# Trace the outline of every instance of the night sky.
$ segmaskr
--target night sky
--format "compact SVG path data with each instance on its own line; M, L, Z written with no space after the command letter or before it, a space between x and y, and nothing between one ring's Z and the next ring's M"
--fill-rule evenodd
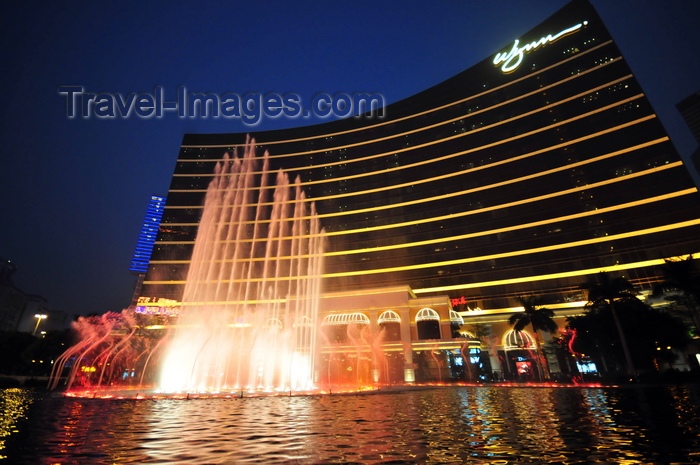
M120 310L129 304L136 278L127 271L150 194L166 195L183 134L254 131L312 124L310 119L265 119L252 128L237 119L181 118L170 112L162 118L68 119L65 96L58 94L59 86L83 86L87 92L151 93L157 85L173 100L179 85L191 91L222 93L297 93L306 100L320 92L379 92L390 104L445 80L496 53L567 3L563 0L477 1L473 0L420 2L392 1L231 2L163 2L125 1L104 5L86 2L10 2L0 17L0 84L0 256L18 266L13 282L25 292L44 296L51 308L77 314ZM688 158L697 145L674 105L700 88L700 0L592 0L684 159Z

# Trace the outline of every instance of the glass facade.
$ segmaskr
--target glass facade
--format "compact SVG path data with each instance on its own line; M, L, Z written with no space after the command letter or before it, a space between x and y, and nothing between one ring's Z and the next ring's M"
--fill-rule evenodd
M587 0L575 0L529 32L462 73L419 94L386 107L383 118L351 118L318 125L250 134L260 154L267 149L272 167L298 177L309 201L315 202L327 239L323 285L326 292L408 284L417 295L450 295L482 310L513 307L517 295L540 295L555 303L582 299L579 286L588 275L604 270L619 271L642 289L649 289L659 278L658 266L666 258L700 252L700 196L687 170L638 83L601 20ZM181 297L206 191L217 161L243 147L249 134L185 134L141 295L177 299ZM501 58L510 52L522 58L517 68L504 72Z

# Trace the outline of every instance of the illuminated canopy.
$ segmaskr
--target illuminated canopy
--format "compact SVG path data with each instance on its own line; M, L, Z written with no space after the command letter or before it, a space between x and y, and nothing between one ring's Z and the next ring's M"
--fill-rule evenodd
M396 312L391 310L387 310L380 315L378 319L378 324L385 323L398 323L402 322L400 317Z
M428 308L423 308L417 313L416 318L416 322L425 321L440 321L440 317L438 313L434 309Z
M512 349L535 348L534 338L526 331L522 331L508 330L503 336L502 342L505 350Z
M369 325L370 321L368 317L362 313L357 312L353 313L336 314L328 315L323 319L322 325L336 325L359 324L364 324Z
M463 318L455 311L450 309L449 314L451 323L456 323L460 325L464 325L464 321Z

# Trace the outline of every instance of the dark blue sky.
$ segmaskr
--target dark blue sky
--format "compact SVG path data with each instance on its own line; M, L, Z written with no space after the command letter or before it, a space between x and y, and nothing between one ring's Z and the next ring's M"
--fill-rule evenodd
M168 113L161 119L98 119L66 118L66 98L58 94L58 86L81 85L88 91L116 93L149 92L159 85L170 98L181 85L192 91L223 93L296 93L307 99L320 92L379 92L389 104L439 83L500 50L566 4L566 0L477 1L473 0L420 2L393 1L230 2L115 2L107 6L89 2L22 2L4 7L0 22L0 84L0 257L12 260L18 268L14 282L25 292L43 295L53 308L81 314L121 309L129 304L135 279L127 270L150 194L166 194L182 138L185 133L237 132L298 126L311 123L302 119L264 120L254 129L235 119L184 119ZM675 109L676 103L700 89L700 3L696 0L592 0L682 155L687 158L697 145Z

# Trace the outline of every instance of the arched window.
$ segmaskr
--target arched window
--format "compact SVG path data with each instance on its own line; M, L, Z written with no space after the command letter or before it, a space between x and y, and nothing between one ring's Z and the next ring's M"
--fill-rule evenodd
M294 326L295 327L309 327L313 326L313 322L312 321L309 317L305 316L302 317L295 321Z
M365 314L358 312L353 313L339 314L334 314L328 315L322 320L322 325L345 325L353 323L360 324L370 324L369 318Z
M416 318L416 322L427 321L440 321L440 317L438 313L434 309L428 308L423 308L417 313Z
M297 348L302 349L310 349L313 344L314 330L313 332L314 323L308 316L302 316L295 321L293 325L296 340Z
M365 314L358 312L353 313L333 314L325 316L321 324L324 328L324 332L330 343L346 343L350 338L349 331L361 329L362 327L369 326L370 322L369 318Z
M379 324L389 322L398 323L402 322L400 317L396 312L391 310L386 310L388 311L385 311L379 316L378 321Z
M419 340L430 339L441 339L440 326L440 316L434 309L428 308L423 308L417 313L415 318Z
M453 324L457 324L460 326L464 324L464 321L461 315L460 315L455 311L450 309L449 314L450 318L450 322Z
M270 318L265 322L264 327L270 329L280 329L284 328L282 323L279 319L275 318Z
M461 327L464 323L463 319L457 312L453 310L449 310L450 323L451 337L453 338L457 338L461 337L460 332Z
M383 337L385 341L401 341L401 317L394 311L388 310L385 311L379 316L378 321L380 331L383 331Z
M505 350L520 349L531 349L535 348L535 342L533 337L526 331L522 331L508 330L503 336L502 340L502 344Z

